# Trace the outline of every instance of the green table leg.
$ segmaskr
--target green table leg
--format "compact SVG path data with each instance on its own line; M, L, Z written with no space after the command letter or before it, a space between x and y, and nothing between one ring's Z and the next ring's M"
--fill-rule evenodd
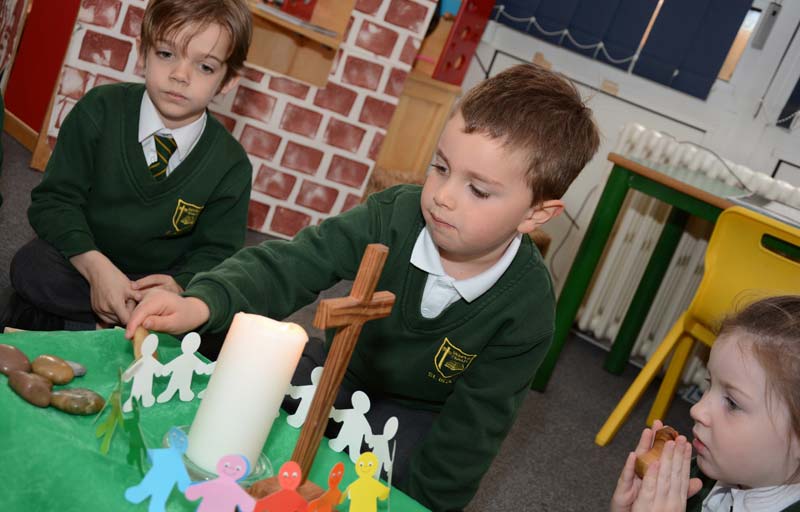
M617 375L621 374L627 364L632 349L668 268L690 215L683 210L673 207L638 286L605 362L604 367L607 371Z
M545 389L590 282L602 254L626 195L628 188L629 171L619 166L614 166L612 170L562 289L557 303L554 335L552 344L534 377L531 388L540 391Z

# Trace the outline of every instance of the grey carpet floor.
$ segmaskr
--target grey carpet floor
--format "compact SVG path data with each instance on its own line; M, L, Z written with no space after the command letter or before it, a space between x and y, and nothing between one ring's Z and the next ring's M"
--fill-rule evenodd
M611 375L602 369L605 351L572 335L566 345L546 392L528 392L516 422L484 479L467 511L605 511L628 451L634 448L655 394L653 385L610 445L602 448L593 443L595 434L639 370L630 364L622 376ZM28 168L31 153L4 133L2 139L5 156L0 182L4 203L0 211L0 308L4 307L9 293L8 266L15 251L33 236L25 215L31 189L41 180L41 174ZM665 421L688 435L691 429L687 403L676 399ZM309 335L320 335L311 325L314 309L312 304L290 318L309 329ZM347 292L347 282L326 291L325 296L341 296ZM248 233L247 244L257 243L267 237L257 233Z

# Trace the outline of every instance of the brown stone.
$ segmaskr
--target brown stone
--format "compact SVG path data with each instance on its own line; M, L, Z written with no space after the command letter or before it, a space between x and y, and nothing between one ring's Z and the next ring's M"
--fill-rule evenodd
M93 391L85 388L73 388L54 391L50 399L50 405L70 414L81 415L90 415L99 412L103 407L105 403L104 399L100 395Z
M51 395L52 382L43 376L33 373L28 373L20 371L11 371L8 375L8 382L10 387L25 400L39 407L48 407Z
M26 373L31 371L31 365L27 356L20 350L17 347L5 344L0 344L0 373L7 375L11 371L21 371Z
M49 355L40 355L32 361L32 371L50 380L54 384L61 385L69 383L74 377L74 372L71 366L65 361L57 356Z

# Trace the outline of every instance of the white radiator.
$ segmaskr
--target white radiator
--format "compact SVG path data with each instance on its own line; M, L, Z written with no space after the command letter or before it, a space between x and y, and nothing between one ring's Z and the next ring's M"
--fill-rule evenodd
M642 193L631 191L626 199L598 270L577 319L578 328L602 344L609 346L617 334L670 210L668 205ZM722 162L713 154L690 143L680 143L667 134L648 129L636 123L630 123L623 128L615 152L643 161L652 167L672 170L683 169L686 181L703 180L707 183L709 179L734 187L741 181L750 189L757 189L766 195L767 188L780 188L771 178L726 160ZM702 278L704 254L712 227L708 222L693 217L688 224L633 348L631 361L640 363L650 357L677 318L688 306ZM683 383L705 387L705 370L698 358L692 358L684 374Z

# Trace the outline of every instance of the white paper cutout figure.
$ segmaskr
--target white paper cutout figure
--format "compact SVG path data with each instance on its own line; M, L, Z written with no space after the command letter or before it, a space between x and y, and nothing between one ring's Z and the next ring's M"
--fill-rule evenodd
M201 342L199 334L195 332L190 332L184 336L181 345L182 354L176 357L164 366L164 375L171 375L167 388L157 398L157 403L163 403L170 400L177 391L181 401L191 401L195 395L191 388L192 380L194 373L203 374L208 374L210 365L203 362L195 353L199 347Z
M141 357L137 360L123 373L122 378L124 382L133 381L131 388L131 393L128 399L123 405L123 412L132 412L132 401L134 397L139 398L143 407L151 407L155 402L155 398L152 392L153 377L164 375L165 370L163 365L156 359L153 356L157 349L158 345L158 337L154 334L149 334L142 343L141 352Z
M206 373L203 373L209 375L213 373L214 370L216 365L216 361L213 361L206 366ZM200 391L197 395L197 399L201 399L204 397L205 389L204 387L204 389Z
M389 447L389 443L394 437L398 431L399 423L398 418L393 416L386 421L382 434L377 434L369 433L365 435L365 441L379 460L379 469L376 475L380 476L383 469L390 475L393 459Z
M368 396L363 391L357 391L352 394L351 401L353 408L340 410L333 408L329 416L335 421L343 423L342 427L336 438L329 440L329 446L332 450L340 452L349 447L349 453L351 460L355 463L361 454L362 441L366 435L372 435L371 428L365 414L369 411L370 403Z
M287 394L293 398L300 399L296 412L287 417L287 423L291 426L297 428L301 427L305 421L317 386L321 378L323 367L320 366L315 368L310 374L311 384L300 386L289 386Z

